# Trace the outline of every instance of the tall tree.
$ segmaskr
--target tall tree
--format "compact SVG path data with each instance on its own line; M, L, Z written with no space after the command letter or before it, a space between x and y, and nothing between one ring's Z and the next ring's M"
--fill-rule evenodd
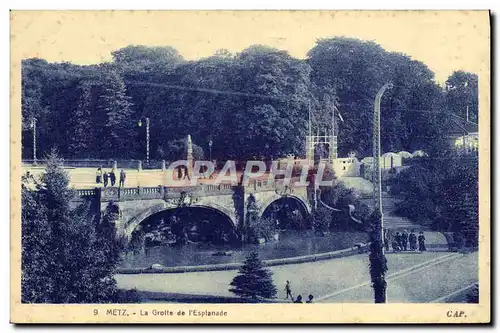
M122 78L119 73L112 68L103 65L106 74L103 76L101 96L99 96L98 111L106 115L106 119L104 124L102 140L102 147L103 151L107 157L123 157L127 156L136 135L135 127L138 121L132 117L133 113L132 106L130 99L126 92L126 88Z
M309 76L311 69L306 63L293 58L286 52L259 45L255 45L248 48L236 56L239 91L249 94L240 99L239 105L228 119L232 124L232 130L226 133L227 137L223 141L232 148L227 152L238 158L284 156L289 153L298 155L304 153L304 138L308 116L308 106L311 96L309 89ZM254 130L258 130L258 142L254 142L256 138ZM249 144L251 138L257 147Z
M472 73L461 71L454 71L448 78L445 84L445 88L446 106L449 111L467 120L467 109L469 113L469 121L478 123L478 76Z
M184 60L177 50L169 46L159 46L155 47L139 45L130 45L112 52L113 60L120 72L125 75L132 75L146 72L151 73L168 71L172 69L177 65L183 62Z
M48 158L46 169L39 179L24 177L22 189L22 299L23 303L76 303L113 302L116 296L116 284L113 277L118 262L121 245L115 235L114 227L108 227L115 211L110 208L102 222L95 219L86 206L74 209L69 205L74 194L68 187L68 178L66 173L61 167L61 161L53 151Z
M81 93L78 105L70 122L70 127L73 131L73 135L69 136L69 155L78 158L93 158L92 153L93 143L95 140L95 133L93 123L93 109L92 92L93 88L91 84L87 83L83 83L80 88L81 89Z
M382 102L381 131L382 151L414 150L419 149L430 150L435 142L432 137L442 133L440 125L433 112L439 113L441 94L440 89L434 81L434 74L422 63L414 60L403 54L387 52L376 43L341 37L317 40L317 45L309 51L307 60L312 69L311 82L320 87L331 87L335 92L338 99L338 106L344 120L338 128L340 154L344 155L351 151L355 151L361 156L369 156L371 152L373 103L377 92L386 82L394 83L394 88L386 93Z

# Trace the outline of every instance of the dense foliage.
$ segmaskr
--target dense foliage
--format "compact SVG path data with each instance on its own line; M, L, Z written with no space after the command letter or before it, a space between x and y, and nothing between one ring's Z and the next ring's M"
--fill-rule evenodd
M474 152L466 155L453 154L442 158L437 164L435 159L427 158L422 158L414 161L413 165L399 174L394 181L392 188L393 193L402 197L403 201L399 205L399 213L436 230L457 233L459 245L477 246L478 238L479 217L478 210L478 160Z
M207 157L209 140L213 142L212 155L214 159L246 159L262 157L271 158L290 154L303 155L309 107L312 111L313 131L324 132L331 121L331 109L337 107L345 121L337 124L340 156L354 149L361 156L371 155L371 124L373 101L377 90L389 80L396 86L386 93L382 101L382 137L383 151L393 151L422 149L428 152L440 152L450 118L446 112L464 116L468 104L471 120L477 119L477 75L456 71L447 82L444 90L434 82L434 74L422 63L402 54L387 52L375 43L346 38L320 39L305 60L293 58L287 52L260 45L252 46L235 55L221 49L213 56L195 61L185 61L175 49L168 47L129 46L113 52L113 62L81 67L70 63L50 63L41 59L25 59L22 64L23 158L32 158L32 133L30 126L33 118L37 118L38 153L41 157L55 145L63 158L144 158L145 127L138 127L138 120L144 116L151 119L151 159L174 159L177 154L170 151L179 146L178 142L189 134Z
M275 298L277 291L272 279L272 272L264 267L263 266L256 252L251 252L246 259L242 267L240 268L239 273L231 282L229 291L241 297L249 297L256 300L258 297L267 298Z
M122 246L120 241L115 237L116 233L114 223L118 210L113 204L109 205L102 220L97 216L93 216L86 205L75 209L70 206L70 200L74 193L68 187L68 178L64 170L59 166L61 162L53 152L49 157L45 172L40 180L24 176L22 187L22 275L21 294L23 303L103 303L115 301L117 294L116 283L113 276L115 267L118 262Z

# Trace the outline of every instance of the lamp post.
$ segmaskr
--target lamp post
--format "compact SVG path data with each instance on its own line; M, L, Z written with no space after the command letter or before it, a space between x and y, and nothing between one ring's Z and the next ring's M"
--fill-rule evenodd
M150 134L150 119L147 117L141 117L138 123L138 126L141 127L142 125L142 119L145 118L146 124L146 160L147 164L149 164L149 160L150 154L149 150Z
M380 213L379 224L376 229L380 228L380 232L378 235L374 235L377 239L381 247L380 249L376 249L380 254L383 259L385 257L384 248L384 234L383 223L382 202L381 191L382 193L381 180L380 155L381 146L380 135L380 105L382 96L385 91L393 88L393 83L386 83L378 92L375 99L373 121L373 156L374 160L373 177L373 184L374 188L373 192L374 198L374 209ZM385 303L387 299L386 286L384 290L382 303Z
M37 165L37 161L36 146L37 148L36 139L37 141L36 132L36 122L37 122L36 118L33 118L31 123L31 127L33 131L33 165Z
M381 183L380 153L381 148L380 133L380 105L382 96L384 92L388 89L393 89L393 83L387 83L379 90L376 96L375 100L373 120L373 148L374 168L373 172L374 190L374 203L375 209L378 209L382 214Z

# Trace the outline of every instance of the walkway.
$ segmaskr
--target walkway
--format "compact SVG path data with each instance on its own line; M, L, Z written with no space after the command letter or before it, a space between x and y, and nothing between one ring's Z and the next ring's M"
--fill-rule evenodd
M408 253L388 254L389 274L389 299L393 302L429 302L460 289L478 280L477 253L465 255L455 253L430 252L426 253ZM271 267L274 281L278 288L278 299L284 299L284 286L286 280L291 280L292 288L294 295L302 294L303 297L313 293L318 302L334 303L339 302L372 302L371 290L369 281L368 256L364 254L345 258L317 262ZM172 293L188 295L210 295L220 297L234 296L228 290L229 284L238 271L226 271L166 274L116 275L119 288L128 289L136 288L141 291Z
M190 181L186 179L184 183L180 183L179 181L172 181L172 171L163 171L160 169L150 170L146 169L139 171L136 169L125 169L126 177L125 187L153 187L161 185L175 187L190 186ZM70 179L70 186L76 189L86 189L98 187L103 187L103 184L95 184L96 168L66 168ZM45 168L41 167L32 168L34 167L23 167L22 173L24 173L29 170L32 175L37 176L43 173ZM217 176L216 172L211 179L199 179L198 183L210 184L214 182ZM239 180L242 172L237 172L237 179ZM258 179L267 179L268 175L264 175ZM117 181L116 186L118 185L119 173L116 173ZM109 172L110 168L103 170Z

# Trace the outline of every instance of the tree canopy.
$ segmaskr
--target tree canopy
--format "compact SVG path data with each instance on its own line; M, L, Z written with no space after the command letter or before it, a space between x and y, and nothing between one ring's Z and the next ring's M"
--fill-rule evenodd
M313 132L325 133L331 124L331 110L336 107L345 121L335 123L340 156L354 150L361 156L370 156L371 144L373 101L378 90L386 82L394 82L394 89L387 91L382 101L382 151L418 150L440 153L451 113L465 118L468 105L470 121L477 121L477 78L475 74L458 71L452 74L443 89L436 83L433 72L424 64L400 53L388 52L374 42L340 37L318 40L305 59L294 58L285 51L254 44L236 55L222 49L212 56L194 61L187 61L173 48L168 46L156 47L132 45L112 52L113 62L81 67L70 63L50 63L42 59L24 59L22 65L23 158L31 158L33 153L32 131L30 127L33 118L37 119L38 152L41 157L55 146L63 158L93 158L144 159L145 129L136 125L142 116L150 118L151 159L159 159L174 155L165 151L168 142L174 142L191 134L194 143L206 152L211 140L213 159L277 158L290 154L304 156L309 108L312 114Z

